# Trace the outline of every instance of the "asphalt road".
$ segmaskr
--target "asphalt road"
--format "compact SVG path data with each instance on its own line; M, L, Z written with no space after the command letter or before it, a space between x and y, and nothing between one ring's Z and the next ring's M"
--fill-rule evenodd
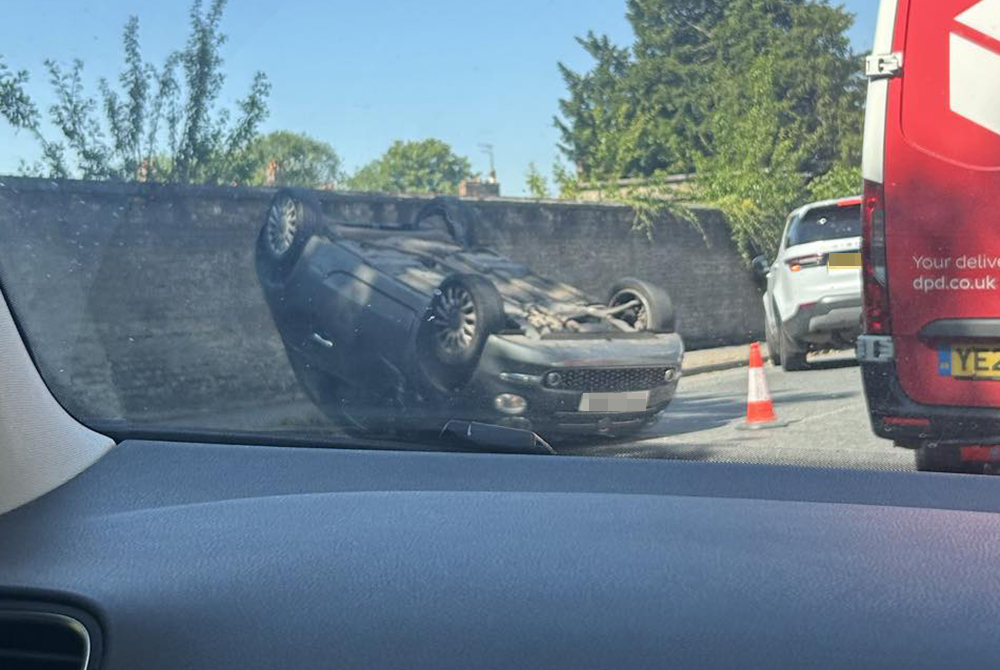
M913 452L892 447L889 442L875 438L870 431L858 367L851 352L811 359L809 371L790 373L766 364L765 371L779 418L789 423L787 427L761 431L738 431L745 415L748 374L746 367L693 375L682 379L675 400L654 424L635 437L619 441L595 439L580 443L554 444L560 454L629 458L652 458L780 464L861 469L914 470ZM303 395L300 399L287 403L174 420L178 427L216 428L225 434L236 428L252 432L275 433L310 440L323 433L338 434L321 412Z
M748 371L744 368L703 374L682 379L675 400L654 425L627 442L610 442L582 447L558 447L559 452L566 454L783 464L867 469L914 470L913 452L892 447L889 442L874 437L869 426L859 370L851 352L812 358L809 370L790 374L767 364L765 371L779 418L790 423L787 427L761 431L742 431L737 429L745 415Z

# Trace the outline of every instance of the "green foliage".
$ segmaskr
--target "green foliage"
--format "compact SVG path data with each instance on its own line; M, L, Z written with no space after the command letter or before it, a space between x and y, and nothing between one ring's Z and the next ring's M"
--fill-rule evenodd
M565 120L556 117L555 123L562 137L560 148L566 157L586 175L613 171L633 152L620 137L628 129L632 108L626 87L630 62L628 49L615 47L606 36L597 37L592 31L584 38L577 38L578 42L596 62L591 72L582 74L574 72L560 62L558 66L568 89L569 97L559 101L560 110Z
M49 108L50 120L61 132L70 151L75 153L82 179L105 179L111 176L109 164L109 151L95 113L97 104L95 100L85 95L82 80L83 63L79 60L74 61L70 70L65 73L55 61L47 60L45 64L49 72L49 79L56 97L56 103Z
M529 164L526 176L526 187L528 192L533 198L540 199L548 198L550 196L549 192L547 179L541 174L533 162Z
M38 126L39 115L38 110L23 88L29 79L29 74L25 71L12 72L8 67L0 54L0 113L14 128L31 130Z
M640 180L604 181L591 185L597 187L597 196L600 201L623 205L632 209L634 215L633 222L633 230L644 233L652 240L656 221L667 215L690 224L704 235L700 222L667 179L669 175L659 170L649 178Z
M809 185L810 199L814 201L842 198L861 194L863 181L860 166L856 165L837 165L825 174L811 181Z
M267 184L269 166L273 161L275 168L274 183L278 185L297 186L313 188L337 182L341 179L341 159L331 145L306 135L287 131L276 131L257 139L251 148L255 169L250 183L257 184Z
M553 166L553 178L558 190L558 196L563 199L573 200L578 198L581 188L581 184L579 178L570 171L562 162L557 160Z
M15 127L31 130L42 146L42 163L22 168L29 173L64 177L77 175L86 179L147 180L236 184L249 182L259 167L251 150L266 115L270 86L264 74L256 72L247 95L238 102L234 121L229 109L218 109L218 99L225 81L221 51L227 37L219 29L227 0L213 0L206 11L201 0L194 0L190 10L190 33L184 48L169 55L159 69L142 59L138 18L130 18L123 31L124 68L118 75L118 88L102 77L98 83L99 99L86 93L83 78L84 63L76 59L68 69L51 59L45 63L56 101L48 110L50 121L62 136L59 141L47 141L40 129L40 114L22 89L29 76L0 69L0 113Z
M806 179L798 169L799 139L782 118L789 102L776 99L772 93L775 75L773 58L764 56L757 59L751 71L738 81L728 85L735 93L724 98L709 126L714 137L714 154L697 161L697 183L700 198L717 206L727 214L737 247L749 256L756 252L772 253L777 249L786 214L797 205L805 191Z
M564 155L575 163L586 182L616 183L623 178L659 179L660 174L698 172L698 198L722 207L732 220L734 237L742 247L772 247L789 206L809 197L808 176L819 177L859 162L863 99L861 61L851 51L846 33L854 18L840 7L831 7L826 0L627 0L627 16L637 37L631 49L616 47L606 38L589 34L579 42L596 62L590 70L581 74L559 65L569 93L560 103L561 117L556 119Z
M701 131L709 101L704 94L712 87L705 77L714 65L713 30L724 14L722 0L627 0L627 15L636 37L631 49L614 46L606 36L596 37L592 32L578 41L596 62L589 72L577 73L559 64L569 95L559 103L563 118L554 120L562 136L561 148L587 181L650 176L657 172L689 172L693 167L693 155L705 149Z
M454 153L449 145L440 140L431 138L420 141L395 141L382 157L362 167L346 181L350 188L355 190L400 193L455 194L460 180L474 177L469 160Z
M15 129L29 131L42 147L43 160L50 166L49 173L55 177L64 177L68 174L62 145L47 142L40 131L41 115L36 106L24 89L29 79L28 71L11 72L0 55L0 115ZM42 175L42 167L26 165L22 160L20 169L26 173Z

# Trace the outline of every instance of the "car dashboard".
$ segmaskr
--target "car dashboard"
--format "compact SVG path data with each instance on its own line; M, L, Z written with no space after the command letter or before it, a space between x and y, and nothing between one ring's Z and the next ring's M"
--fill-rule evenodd
M997 615L1000 492L991 478L618 459L342 450L124 441L76 479L0 518L0 599L75 608L93 618L103 644L90 669L413 668L882 668L996 667L996 656L990 645Z

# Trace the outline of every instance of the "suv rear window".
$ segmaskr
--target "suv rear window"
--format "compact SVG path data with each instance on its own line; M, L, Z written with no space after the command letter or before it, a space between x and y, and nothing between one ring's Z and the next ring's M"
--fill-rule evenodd
M787 246L793 246L820 241L861 236L860 205L854 205L847 207L837 206L810 210L791 225L788 234Z

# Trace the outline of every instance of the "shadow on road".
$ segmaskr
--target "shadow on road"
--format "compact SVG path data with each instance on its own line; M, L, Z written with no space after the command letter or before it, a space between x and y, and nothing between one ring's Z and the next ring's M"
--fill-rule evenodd
M743 416L746 410L746 397L733 395L699 394L678 397L660 417L656 423L636 434L622 437L596 437L592 439L575 438L567 443L554 442L553 447L560 453L598 455L616 455L625 451L630 456L640 457L647 456L663 457L663 447L650 445L647 452L642 442L661 438L701 432L724 426Z
M641 455L645 452L642 442L667 437L674 437L711 430L729 425L745 416L747 398L743 395L696 394L681 396L674 401L656 423L637 434L620 438L609 437L590 440L573 439L573 452L600 453L604 451L620 451L627 446L629 455ZM792 392L774 393L773 397L779 412L782 405L788 405L828 400L845 400L859 396L859 392L842 391L838 392ZM650 453L662 451L664 446L649 445ZM685 451L683 458L696 460L696 456ZM704 453L714 453L720 444ZM557 451L560 445L556 444Z
M639 458L666 458L696 461L701 460L717 460L726 452L739 453L758 438L754 433L747 433L731 441L724 437L712 443L683 444L671 443L667 449L658 439L675 437L707 431L732 425L746 415L746 395L693 394L678 397L655 424L635 435L621 438L601 438L585 441L576 440L573 444L553 445L559 453L571 454ZM861 391L820 392L816 391L789 391L772 393L779 415L783 406L821 401L846 400L858 397Z
M744 415L746 410L746 397L731 395L724 396L699 394L680 397L661 416L659 421L641 434L630 440L680 435L687 433L704 431L723 426Z

